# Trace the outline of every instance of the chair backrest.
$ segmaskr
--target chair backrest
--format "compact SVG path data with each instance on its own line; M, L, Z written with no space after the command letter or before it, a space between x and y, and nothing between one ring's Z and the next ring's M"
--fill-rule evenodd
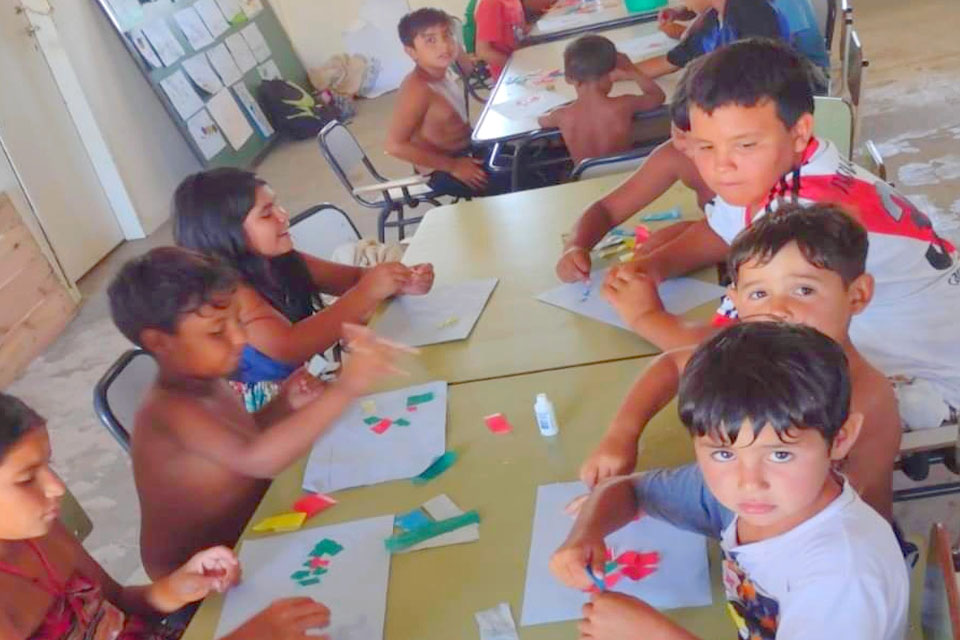
M357 201L365 206L378 206L379 201L373 201L354 194L353 190L357 185L355 179L363 182L386 181L377 172L356 139L345 125L336 120L332 120L325 125L318 135L317 139L322 153L333 171L351 196Z
M836 145L841 155L849 160L852 156L854 128L854 118L851 106L845 99L837 97L814 96L814 135L829 140Z
M640 166L646 158L657 146L651 144L636 148L624 153L607 156L582 159L574 168L570 175L571 181L585 180L618 173L631 172Z
M821 30L824 37L825 45L828 52L831 51L835 23L837 10L837 0L810 0L817 17L818 26Z
M330 259L335 249L344 244L354 242L362 237L348 215L341 209L329 203L322 203L309 208L293 217L290 223L290 231L294 246L299 251L324 259Z
M124 352L107 371L94 388L94 409L99 419L125 450L129 453L130 441L130 430L133 426L135 415L146 393L153 382L157 372L157 363L150 354L140 349L135 349Z
M921 621L922 637L926 640L960 640L960 594L958 594L958 583L947 532L942 524L935 522L931 528L930 539L927 551L927 558L921 607Z
M868 63L863 56L863 52L859 37L855 29L851 27L847 31L847 39L845 55L846 77L846 88L851 102L855 109L859 108L864 70Z

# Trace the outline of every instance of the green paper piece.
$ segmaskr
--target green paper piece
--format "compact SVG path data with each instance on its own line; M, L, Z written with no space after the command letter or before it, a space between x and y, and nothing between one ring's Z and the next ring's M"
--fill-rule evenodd
M317 543L309 555L314 557L326 554L333 555L337 555L344 547L331 539L324 539Z
M617 567L617 563L612 561L606 563L604 569L604 574L608 574L614 571Z
M372 425L377 423L380 422L381 418L374 416L369 416L365 418L364 417L363 422L367 425Z
M312 574L315 576L320 576L328 572L328 569L327 569L323 567L318 567L312 570Z
M385 548L392 553L402 551L423 541L455 530L471 524L475 524L480 522L479 514L474 509L463 514L447 519L428 523L414 530L395 535L384 540Z
M301 580L309 577L311 572L302 570L294 573L290 576L293 580Z
M435 478L443 473L457 461L457 455L455 451L447 451L433 462L427 469L417 476L415 476L412 480L415 485L421 485Z
M408 407L411 406L425 403L434 400L434 394L431 392L418 395L409 396L406 403Z
M393 424L399 426L409 426L410 422L404 418L400 418L393 421Z
M316 584L320 583L320 579L318 578L312 578L308 579L299 581L300 586L307 586Z

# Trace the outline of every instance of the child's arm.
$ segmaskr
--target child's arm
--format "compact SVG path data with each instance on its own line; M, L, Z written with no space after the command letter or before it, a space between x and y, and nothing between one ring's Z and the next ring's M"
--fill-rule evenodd
M314 284L324 293L335 296L341 296L367 276L377 267L365 268L342 264L318 258L314 256L300 252L300 256L304 259ZM411 294L419 294L426 293L431 288L433 280L433 267L430 262L409 266L409 279L407 283L399 288L398 293ZM384 264L401 264L393 262Z
M637 71L651 78L657 78L675 72L681 68L673 64L668 60L666 55L662 55L640 61L635 66Z
M476 45L476 55L491 65L501 68L505 67L509 59L509 55L498 50L492 42L477 38Z
M711 229L706 220L698 220L689 225L672 240L624 265L630 270L645 273L657 282L689 273L695 270L716 264L726 259L729 247L723 239Z
M543 129L554 128L558 128L560 124L559 112L562 107L557 107L550 110L544 114L538 117L538 125Z
M637 83L643 95L639 96L629 96L633 111L648 111L656 108L664 103L666 96L660 86L652 79L636 68L625 54L617 53L617 65L610 75L612 81L630 80Z
M592 640L644 640L654 638L658 640L696 640L697 636L691 633L642 600L618 592L607 591L592 595L590 603L586 604L583 609L584 618L579 624L580 637Z
M662 354L635 380L601 441L581 466L580 478L588 488L592 488L609 477L633 473L636 463L638 442L647 423L668 404L678 391L681 372L692 353L692 349L681 349Z

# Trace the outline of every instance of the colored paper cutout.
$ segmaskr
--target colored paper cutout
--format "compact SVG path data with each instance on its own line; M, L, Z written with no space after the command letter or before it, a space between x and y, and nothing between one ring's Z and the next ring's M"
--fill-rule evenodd
M681 218L681 213L678 207L674 207L674 208L664 212L646 214L641 216L640 220L644 222L649 222L673 220L677 220Z
M368 425L373 425L379 423L382 419L376 416L369 416L365 418L364 417L363 422Z
M409 396L407 399L407 403L408 407L432 401L434 399L434 395L431 391L423 394Z
M617 584L624 577L636 582L656 572L661 558L658 552L647 552L629 551L622 553L614 559L612 551L607 549L607 561L604 568L604 575L602 580L603 588L599 587L600 578L595 576L588 568L588 573L597 585L589 590L594 592L611 588Z
M300 528L306 519L306 514L301 512L292 512L266 518L262 520L253 526L253 531L258 532L266 532L271 531L275 532L294 531Z
M308 554L312 557L327 555L337 555L343 550L343 546L331 539L325 538L316 544L313 550Z
M405 427L410 425L409 421L403 418L400 418L393 421L393 425Z
M361 403L361 407L363 412L369 414L374 414L376 411L376 405L375 401L371 400L367 400Z
M371 430L378 434L382 434L387 431L392 424L392 420L388 419L382 419L375 425L371 427Z
M418 508L404 514L397 515L395 521L397 526L406 531L412 531L431 523L432 521L422 510Z
M411 406L407 406L406 410L409 412L413 412L417 411L417 407L414 405L409 405Z
M329 561L321 557L314 557L309 560L309 567L312 569L325 568L329 566Z
M416 485L424 484L442 474L456 462L457 456L456 451L448 451L439 457L425 470L420 474L412 479L413 483Z
M308 519L321 512L337 504L337 500L329 496L319 493L315 493L304 496L295 502L293 506L294 511L304 513Z
M650 230L644 225L637 225L635 231L635 238L634 247L636 243L644 243L650 238L651 234Z
M431 522L414 530L392 536L384 541L386 549L392 553L405 550L409 547L429 539L455 530L471 524L478 524L480 520L479 515L474 509L458 516L435 522Z
M489 430L493 433L499 434L502 433L508 433L512 431L512 427L505 417L502 413L497 413L485 417L484 420Z

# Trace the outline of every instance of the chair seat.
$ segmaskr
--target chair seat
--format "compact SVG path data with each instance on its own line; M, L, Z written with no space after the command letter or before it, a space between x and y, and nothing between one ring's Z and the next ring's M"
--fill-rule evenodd
M432 190L427 183L422 183L407 187L407 192L414 197L432 194ZM393 199L400 199L404 198L402 188L396 188L392 189L389 189L388 192Z

